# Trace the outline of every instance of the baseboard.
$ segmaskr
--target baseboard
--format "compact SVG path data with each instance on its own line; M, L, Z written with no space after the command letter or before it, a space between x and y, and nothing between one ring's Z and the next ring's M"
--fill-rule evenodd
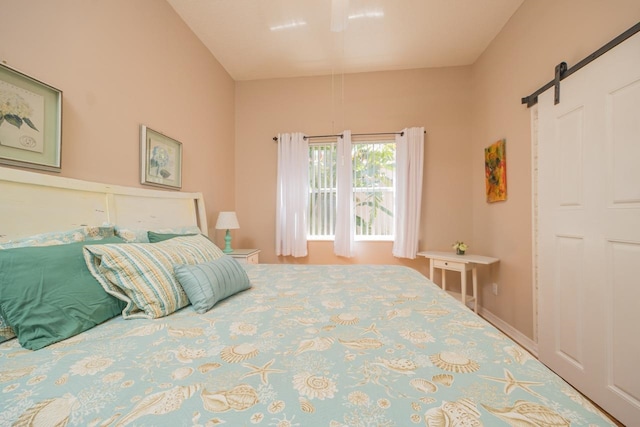
M478 314L494 326L499 329L531 353L533 356L538 357L538 352L537 343L532 340L492 313L481 306Z

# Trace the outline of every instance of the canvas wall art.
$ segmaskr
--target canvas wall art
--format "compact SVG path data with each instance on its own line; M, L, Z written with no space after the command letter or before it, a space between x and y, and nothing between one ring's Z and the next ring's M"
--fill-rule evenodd
M494 143L485 149L485 171L486 193L486 199L488 203L499 201L503 201L507 199L507 186L506 175L507 171L506 162L506 142L504 139Z

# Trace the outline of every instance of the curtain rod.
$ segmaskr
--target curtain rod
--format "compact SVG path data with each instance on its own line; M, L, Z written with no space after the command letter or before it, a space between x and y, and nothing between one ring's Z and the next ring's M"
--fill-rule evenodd
M564 61L555 67L555 78L530 95L520 99L522 104L527 104L527 108L534 106L538 101L538 95L555 86L556 87L555 98L555 104L559 104L559 82L577 71L602 55L612 49L640 31L640 21L633 26L576 64L572 67L567 69L567 65Z
M401 131L402 132L392 132L370 133L364 133L352 134L352 136L366 136L389 135L398 135L403 136L405 132ZM304 139L327 138L334 137L338 137L342 138L344 134L335 134L333 135L320 135L304 136ZM277 136L273 136L273 142L278 140ZM426 134L426 131L423 132Z

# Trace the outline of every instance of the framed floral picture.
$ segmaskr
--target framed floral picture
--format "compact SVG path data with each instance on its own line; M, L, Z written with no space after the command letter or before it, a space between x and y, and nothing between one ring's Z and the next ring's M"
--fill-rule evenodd
M55 88L28 76L3 64L0 64L0 163L10 165L59 172L61 168L61 128L62 106L62 92Z
M485 149L485 171L486 193L486 199L488 203L499 201L503 201L507 199L506 162L506 142L504 139L494 143Z
M159 132L153 130L144 125L141 125L141 183L143 184L176 189L180 189L182 186L181 174L182 170L182 144L179 142Z

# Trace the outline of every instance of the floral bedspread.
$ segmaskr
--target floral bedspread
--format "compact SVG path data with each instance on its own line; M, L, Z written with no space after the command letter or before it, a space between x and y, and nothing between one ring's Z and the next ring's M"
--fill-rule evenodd
M121 316L79 335L35 352L21 349L15 339L0 345L0 425L163 426L386 426L572 426L611 425L589 402L515 343L414 270L405 267L277 265L246 265L253 288L221 302L205 315L196 314L190 306L158 320L123 320Z

